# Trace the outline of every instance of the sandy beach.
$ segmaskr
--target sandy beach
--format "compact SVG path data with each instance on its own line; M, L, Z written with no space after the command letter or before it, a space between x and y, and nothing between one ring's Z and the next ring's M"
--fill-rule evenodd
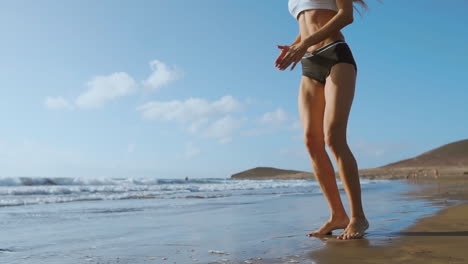
M363 239L346 241L336 240L336 234L315 239L322 242L321 247L311 248L305 252L300 252L297 247L292 254L278 258L272 258L259 260L254 258L247 260L247 263L395 263L468 263L468 252L466 248L468 241L468 159L466 151L468 147L468 140L461 140L430 150L415 157L395 162L379 167L359 170L360 179L386 179L398 182L411 187L408 191L399 193L398 199L410 204L416 201L428 201L416 209L417 212L433 212L420 218L414 223L404 222L399 216L387 211L384 217L384 221L395 221L400 223L389 229L374 229L375 225L380 225L378 219L370 217L371 227ZM291 170L281 170L257 167L253 169L238 173L232 176L238 178L246 178L253 177L264 178L268 177L288 179L301 178L312 178L313 174L309 172L299 172ZM372 214L375 209L365 206L366 212ZM363 195L363 204L370 198ZM384 190L382 196L388 195L388 190ZM413 212L402 209L400 213ZM338 171L335 176L339 178Z
M407 181L407 183L416 187L410 192L403 194L409 201L416 199L425 199L430 201L430 205L441 209L435 214L421 219L409 227L394 233L380 234L387 238L377 242L371 234L362 239L347 241L336 240L330 236L321 239L324 243L321 248L312 249L302 256L288 256L297 263L370 263L409 263L414 264L421 263L468 263L468 252L465 247L468 243L468 179L461 177L448 177L443 179L431 180L426 179ZM286 263L279 260L271 260L251 263Z

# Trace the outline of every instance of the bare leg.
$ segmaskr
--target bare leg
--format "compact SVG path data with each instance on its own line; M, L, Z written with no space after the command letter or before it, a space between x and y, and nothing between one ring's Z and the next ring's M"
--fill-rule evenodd
M348 225L349 219L343 206L338 190L333 167L329 157L325 149L325 144L323 124L325 107L325 103L324 86L320 83L302 75L301 85L299 93L298 102L300 116L304 131L305 143L311 157L313 170L316 178L327 200L331 211L330 219L321 227L317 230L309 234L309 236L316 236L330 234L332 230L344 228Z
M363 211L361 197L361 191L357 163L347 143L346 134L347 124L352 102L354 97L356 74L354 67L350 64L345 63L341 63L333 66L325 86L325 98L326 104L324 118L325 140L337 162L339 173L350 203L351 215L350 223L342 234L336 238L341 239L359 238L363 236L365 231L369 225Z

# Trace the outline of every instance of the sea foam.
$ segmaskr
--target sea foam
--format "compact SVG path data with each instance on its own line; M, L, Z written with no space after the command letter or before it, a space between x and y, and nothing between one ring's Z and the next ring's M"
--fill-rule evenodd
M188 180L182 179L132 178L42 178L20 177L18 178L0 178L0 206L11 206L33 204L56 203L97 200L147 199L195 199L218 198L236 195L262 195L308 193L320 193L318 183L313 180L242 180L215 178L192 179ZM360 180L363 185L374 182L371 180Z

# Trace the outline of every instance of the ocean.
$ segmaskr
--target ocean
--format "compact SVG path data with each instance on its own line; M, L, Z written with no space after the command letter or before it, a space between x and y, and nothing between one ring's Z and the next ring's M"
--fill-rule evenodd
M197 179L167 179L133 178L97 179L79 178L24 178L6 178L0 179L0 207L39 204L108 200L145 199L184 199L182 200L217 198L248 195L270 195L292 193L319 193L317 182L310 180L237 180L213 178Z
M0 263L212 263L237 263L282 258L291 253L304 254L323 245L323 240L305 237L307 233L319 227L330 216L327 205L316 180L239 180L219 178L188 179L126 178L101 179L81 178L0 178ZM405 198L402 194L411 191L412 186L398 180L373 180L361 179L364 207L371 224L367 237L374 243L380 243L389 238L421 217L435 212L437 208L428 205L429 201ZM343 202L347 208L347 200L340 182Z

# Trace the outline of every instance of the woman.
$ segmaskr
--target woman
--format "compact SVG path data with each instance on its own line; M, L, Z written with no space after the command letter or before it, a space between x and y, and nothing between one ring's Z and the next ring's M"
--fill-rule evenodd
M289 0L289 10L299 24L299 33L295 41L290 46L278 46L281 52L274 65L280 70L285 70L292 64L291 71L300 60L303 68L298 101L300 117L304 131L305 143L311 158L315 176L326 198L331 211L329 220L322 227L307 235L312 236L330 235L334 229L345 229L336 239L348 239L361 238L369 225L362 208L361 191L357 163L347 144L346 135L347 122L354 95L357 67L350 49L346 43L340 30L353 22L353 3L357 2L366 9L366 4L361 0ZM325 149L325 144L329 147L337 163L340 176L350 202L351 217L349 218L342 203L336 181L333 166Z

